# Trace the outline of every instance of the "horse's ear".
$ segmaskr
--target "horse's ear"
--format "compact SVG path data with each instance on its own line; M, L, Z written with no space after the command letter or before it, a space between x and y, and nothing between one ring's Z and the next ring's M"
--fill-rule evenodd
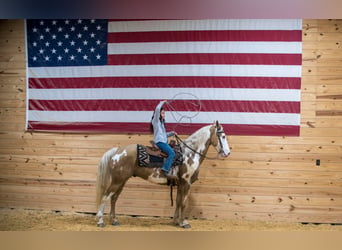
M220 125L217 119L215 124L217 128L218 127L220 126Z

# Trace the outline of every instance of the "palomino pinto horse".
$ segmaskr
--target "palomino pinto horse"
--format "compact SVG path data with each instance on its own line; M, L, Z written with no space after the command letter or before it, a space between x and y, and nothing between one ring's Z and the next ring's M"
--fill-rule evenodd
M132 144L125 147L119 148L114 148L106 152L103 156L98 166L97 185L97 203L98 211L97 215L98 219L97 225L103 228L104 224L103 218L104 214L105 204L108 199L111 199L111 208L109 216L112 225L120 225L115 214L115 204L125 184L130 177L137 176L156 184L167 184L167 180L160 168L156 167L155 168L138 166L137 157L137 144ZM221 125L216 121L213 125L209 125L201 128L181 143L181 147L183 155L183 164L172 168L178 178L177 184L178 186L177 190L176 207L173 219L175 224L185 228L190 228L189 224L185 219L184 211L190 188L192 183L196 181L199 173L199 166L205 158L210 145L214 146L220 156L226 157L230 154L230 150L225 133Z

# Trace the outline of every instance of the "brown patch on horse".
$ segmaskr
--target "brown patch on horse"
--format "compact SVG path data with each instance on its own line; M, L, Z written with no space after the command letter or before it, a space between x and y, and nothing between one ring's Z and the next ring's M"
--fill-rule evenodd
M198 180L199 170L199 168L198 168L191 177L191 184Z
M194 162L193 157L189 157L186 163L187 163L188 166L192 166L193 163L194 165Z
M218 145L218 138L215 132L216 132L216 127L214 126L213 125L210 129L211 135L210 140L212 145L215 147Z

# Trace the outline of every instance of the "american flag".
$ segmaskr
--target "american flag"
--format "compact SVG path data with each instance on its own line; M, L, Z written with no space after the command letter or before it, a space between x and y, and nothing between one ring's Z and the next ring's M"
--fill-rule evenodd
M139 133L149 133L149 124L155 107L161 99L170 101L166 115L167 130L175 130L179 133L191 133L203 126L219 120L229 135L265 135L298 136L300 129L300 101L302 50L302 20L242 19L214 20L26 20L27 70L28 88L27 129L35 131Z

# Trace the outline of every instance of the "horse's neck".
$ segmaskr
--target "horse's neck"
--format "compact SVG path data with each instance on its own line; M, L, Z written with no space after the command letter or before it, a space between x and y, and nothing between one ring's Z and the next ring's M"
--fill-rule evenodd
M185 140L185 143L190 147L196 151L198 152L200 151L206 153L208 149L209 145L210 136L210 126L206 126L208 127L204 127L197 131Z

